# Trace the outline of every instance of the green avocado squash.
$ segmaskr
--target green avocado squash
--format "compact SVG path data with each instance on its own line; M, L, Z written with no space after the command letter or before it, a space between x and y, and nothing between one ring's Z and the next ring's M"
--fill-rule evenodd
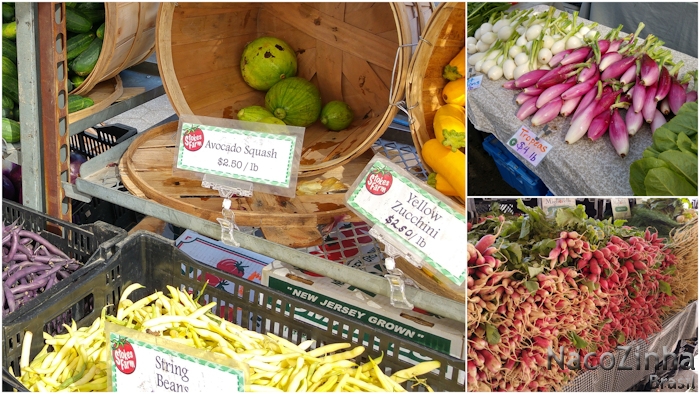
M265 108L260 106L253 105L253 106L246 107L240 110L237 115L237 119L244 121L256 122L264 118L273 116L273 114Z
M322 105L321 96L318 89L315 85L301 77L294 77L284 79L271 87L266 94L265 101L266 108L277 118L289 125L303 127L309 126L317 120L320 114Z
M297 63L296 54L292 48L285 42L279 39L272 37L260 37L246 44L242 54L240 66L243 79L250 87L257 90L266 91L271 88L274 84L284 79L296 76L297 72Z

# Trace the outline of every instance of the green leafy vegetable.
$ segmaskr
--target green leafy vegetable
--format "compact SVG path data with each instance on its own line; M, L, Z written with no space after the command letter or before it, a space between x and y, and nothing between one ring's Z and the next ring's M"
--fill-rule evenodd
M486 339L489 344L494 345L500 343L501 339L500 333L499 332L497 328L491 324L487 323L483 324L485 325Z
M644 151L642 159L636 161L631 165L629 181L634 194L640 196L648 195L653 196L682 196L697 195L698 189L697 184L698 171L697 140L698 129L697 108L697 102L690 102L683 105L676 116L667 123L658 128L653 135L653 144Z

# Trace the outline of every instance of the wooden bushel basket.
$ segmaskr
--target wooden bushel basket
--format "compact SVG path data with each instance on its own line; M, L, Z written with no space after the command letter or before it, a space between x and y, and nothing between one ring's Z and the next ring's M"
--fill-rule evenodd
M264 105L265 92L253 90L243 81L240 70L240 60L244 46L253 39L263 36L272 36L286 41L297 53L298 75L319 86L323 104L333 100L344 100L353 110L356 118L347 129L339 132L328 131L319 121L306 128L299 176L317 175L349 162L370 148L391 123L397 111L395 103L403 99L411 46L404 47L397 56L398 48L413 41L405 3L161 3L158 14L156 48L160 73L167 95L178 115L188 114L235 119L239 110L250 105Z
M446 103L442 100L442 90L449 81L442 77L443 69L459 52L465 45L466 28L465 9L465 3L455 3L451 2L439 4L428 23L424 36L424 40L419 43L410 65L406 93L406 98L410 119L410 129L414 144L426 170L432 172L421 157L421 149L424 143L435 137L433 129L433 119L438 108Z
M86 95L99 83L114 77L124 70L146 60L155 50L155 27L158 7L158 3L142 2L105 2L105 28L103 44L98 60L93 70L79 87L73 90L72 94Z

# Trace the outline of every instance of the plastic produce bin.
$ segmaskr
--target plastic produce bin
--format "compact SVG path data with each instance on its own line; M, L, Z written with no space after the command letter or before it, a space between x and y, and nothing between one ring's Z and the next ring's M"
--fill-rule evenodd
M374 358L384 352L384 357L380 365L391 372L414 365L392 349L403 348L419 354L422 359L440 360L439 375L430 373L423 376L435 391L465 392L465 362L423 346L383 332L333 312L195 261L174 246L173 241L146 231L137 231L109 248L101 248L102 254L111 254L100 267L87 273L70 289L64 289L54 297L10 324L3 322L4 352L3 365L17 370L24 332L29 329L34 335L31 352L32 359L42 348L41 331L62 332L62 324L71 320L66 316L72 316L79 327L88 326L99 316L103 306L117 304L123 289L136 281L147 288L133 292L129 299L135 300L171 285L186 291L201 289L208 274L217 276L236 286L234 293L208 286L202 298L206 302L216 301L220 306L214 313L248 329L263 333L271 332L297 344L306 339L316 339L316 346L338 342L351 342L353 346L364 345L366 349L360 361L368 361L367 356ZM293 319L297 307L329 317L328 329L323 329ZM410 390L413 382L406 382L403 386ZM368 338L365 344L357 338ZM332 326L344 328L335 331Z
M74 282L83 274L93 268L94 254L102 243L115 242L126 235L125 230L103 222L97 222L92 224L80 226L60 220L10 201L2 199L4 225L10 225L15 221L22 225L23 229L37 233L70 257L85 264L73 273L33 299L14 312L2 318L4 325L19 318L37 306L42 305L63 289L67 289L73 286ZM3 356L7 350L3 347Z
M483 146L489 155L493 158L502 177L509 185L517 190L524 196L544 196L549 191L546 185L530 170L518 159L502 144L492 134L484 139Z

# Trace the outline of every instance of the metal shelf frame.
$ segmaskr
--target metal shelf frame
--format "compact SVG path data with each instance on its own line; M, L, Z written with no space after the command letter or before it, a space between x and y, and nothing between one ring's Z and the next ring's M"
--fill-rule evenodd
M23 205L42 212L46 212L47 206L44 165L46 152L42 142L43 130L42 102L41 65L39 54L54 49L55 42L43 42L39 37L38 2L17 2L15 7L17 23L17 46L23 50L18 51L18 76L20 95L20 118L21 138L19 143L3 144L3 159L22 166ZM146 91L122 101L116 102L101 111L68 125L69 135L74 135L138 106L165 94L165 90L160 79L156 63L145 62L125 70L121 74L142 75L151 79L145 84ZM67 196L75 196L75 188L64 181L63 185Z

